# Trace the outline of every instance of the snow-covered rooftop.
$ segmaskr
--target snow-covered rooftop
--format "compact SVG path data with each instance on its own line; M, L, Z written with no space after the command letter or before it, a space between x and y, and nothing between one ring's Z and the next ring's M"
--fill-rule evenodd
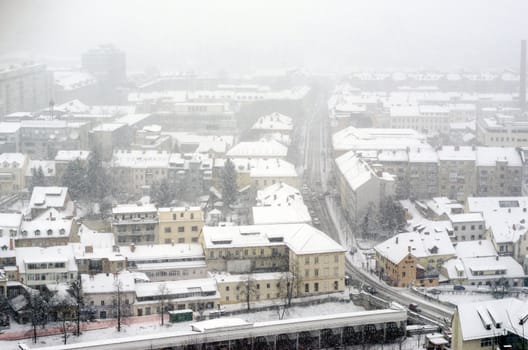
M245 247L252 246L261 246L286 245L297 254L312 254L330 252L344 252L345 250L342 246L330 238L324 233L309 225L305 224L279 224L275 225L228 226L224 227L213 227L205 226L203 229L203 236L205 248Z
M492 232L495 243L515 243L528 229L528 197L468 197L466 200L467 211L471 213L481 213L485 221L487 227Z
M77 159L82 160L87 160L90 154L90 151L80 150L59 150L56 156L55 157L55 161L63 162L67 162L72 161Z
M419 147L424 145L426 137L414 130L410 129L395 129L373 128L356 128L351 126L335 133L332 137L332 143L334 150L342 151L353 150L360 150L407 149L407 147Z
M390 182L395 181L395 176L385 172L375 172L366 161L358 157L355 151L350 151L339 157L335 160L337 167L348 183L353 190L356 190L363 185L372 179L377 179Z
M0 168L6 169L9 168L22 168L26 162L27 158L28 159L27 155L25 155L21 153L4 153L0 154Z
M121 214L142 213L157 213L157 209L155 205L153 204L119 204L112 208L112 214Z
M146 168L168 168L171 154L165 151L147 150L118 150L113 153L112 164L115 167Z
M447 232L430 232L426 233L412 232L406 233L401 233L377 245L374 249L380 254L396 264L406 257L409 253L419 259L435 256L455 256L455 251Z
M115 293L119 284L121 292L135 292L135 282L137 275L128 271L124 271L117 274L109 273L101 273L92 275L84 274L81 275L81 281L83 292L86 295L104 293Z
M252 158L282 158L286 157L288 151L287 147L274 140L261 140L259 141L249 141L241 142L237 144L227 152L227 156L231 158L245 158L243 157Z
M486 257L490 256L495 257L497 254L497 252L491 241L487 240L480 240L478 241L466 241L458 242L455 247L456 254L458 258Z
M66 203L68 192L67 187L62 187L52 186L42 187L38 186L33 188L33 190L30 201L29 206L30 209L36 209L59 208L63 208Z
M306 223L311 223L311 217L308 209L306 205L302 203L293 203L279 206L261 206L253 207L252 210L253 223L256 225L275 224Z
M293 122L292 118L277 112L276 112L260 117L252 127L253 130L262 130L277 131L288 132L293 130Z
M509 332L515 334L520 337L526 337L528 334L528 321L521 325L519 321L528 315L528 301L522 301L518 299L510 298L496 300L482 301L471 303L465 303L457 305L457 310L462 338L466 341L487 338L494 338L500 335L505 335Z

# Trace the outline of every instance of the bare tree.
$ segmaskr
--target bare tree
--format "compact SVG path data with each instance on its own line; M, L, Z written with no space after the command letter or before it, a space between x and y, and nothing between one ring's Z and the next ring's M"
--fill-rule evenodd
M282 273L278 283L279 295L280 302L277 310L279 317L279 319L283 319L286 311L291 305L292 298L294 298L297 294L297 279L296 270L293 272L286 272Z
M114 282L115 291L114 289L113 306L113 315L117 321L117 331L120 332L124 318L130 316L131 310L129 300L125 296L123 290L123 285L119 278Z
M163 283L158 286L159 293L159 307L160 311L161 325L164 325L164 315L167 308L167 304L166 302L169 290L166 284L167 283Z
M70 294L65 291L58 290L54 296L50 299L49 304L57 316L57 320L60 320L61 324L61 329L63 337L64 344L66 344L71 330L71 326L70 321L76 318L76 312L77 308L76 301Z
M239 294L242 299L246 302L247 306L247 310L250 310L250 301L258 295L258 290L256 281L252 274L247 274L242 281L239 282L237 286L237 290L239 290Z

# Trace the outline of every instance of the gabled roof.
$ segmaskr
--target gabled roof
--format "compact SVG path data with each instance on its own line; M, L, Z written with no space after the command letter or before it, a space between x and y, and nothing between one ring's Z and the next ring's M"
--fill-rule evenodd
M528 315L528 302L512 298L498 300L482 301L472 303L458 304L457 310L462 337L464 341L486 338L491 338L512 333L522 338L528 339L528 321L522 325L518 324L520 320Z

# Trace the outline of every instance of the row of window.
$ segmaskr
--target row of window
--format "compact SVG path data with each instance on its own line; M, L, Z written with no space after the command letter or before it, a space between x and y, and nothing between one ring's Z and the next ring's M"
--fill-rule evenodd
M185 226L179 226L177 230L178 233L184 233L185 231ZM172 229L169 225L168 227L164 227L164 233L171 233L172 231ZM198 232L198 226L191 226L191 232Z

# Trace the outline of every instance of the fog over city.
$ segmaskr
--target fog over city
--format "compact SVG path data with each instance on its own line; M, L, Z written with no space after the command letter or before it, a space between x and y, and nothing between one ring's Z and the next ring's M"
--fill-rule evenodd
M104 43L113 43L127 52L130 68L137 69L153 66L168 70L246 71L260 67L302 66L318 72L352 69L412 69L416 68L453 69L501 69L505 67L517 67L518 41L528 34L525 15L528 11L528 2L518 0L494 1L489 0L439 1L406 0L398 1L201 1L146 1L108 0L84 1L80 0L20 1L0 0L0 52L1 56L26 55L56 62L63 58L72 62L85 48Z
M528 350L528 133L527 74L528 0L327 0L0 0L0 350Z

